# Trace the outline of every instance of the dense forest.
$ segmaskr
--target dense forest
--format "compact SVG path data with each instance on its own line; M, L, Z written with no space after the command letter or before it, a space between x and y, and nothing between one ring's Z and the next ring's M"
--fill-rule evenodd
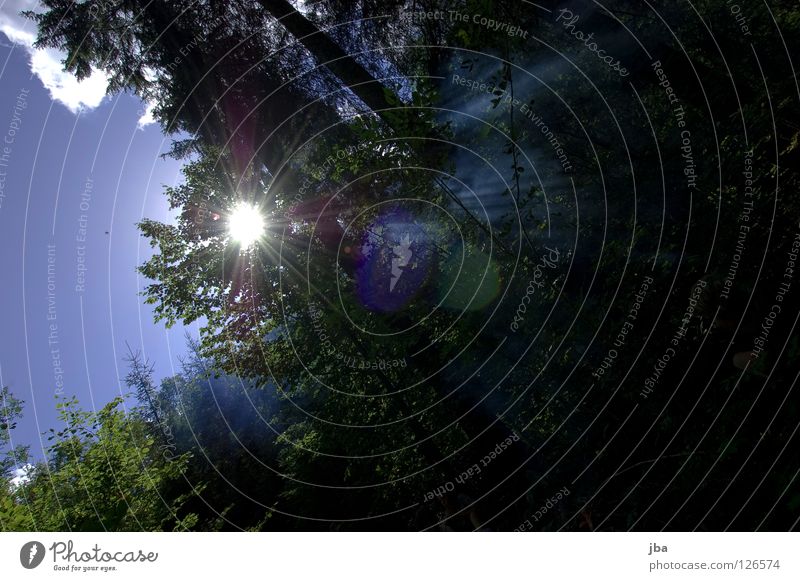
M18 396L4 388L0 428L6 486L0 486L0 527L4 530L134 531L145 530L481 530L790 530L800 519L797 365L800 356L797 257L800 247L800 92L798 84L800 5L788 0L736 5L724 0L660 4L623 0L569 3L486 0L230 0L43 0L41 10L27 15L38 25L37 45L65 51L65 69L81 79L100 69L109 75L108 94L128 92L147 102L183 167L181 183L163 190L178 218L173 224L146 219L138 224L154 253L139 269L149 282L142 294L162 322L200 325L180 373L157 382L150 363L134 352L127 357L129 395L91 412L72 397L57 400L62 424L48 432L47 460L32 462L24 446L10 447L15 422L28 410ZM243 220L256 232L237 236L231 224ZM21 466L26 477L10 481Z

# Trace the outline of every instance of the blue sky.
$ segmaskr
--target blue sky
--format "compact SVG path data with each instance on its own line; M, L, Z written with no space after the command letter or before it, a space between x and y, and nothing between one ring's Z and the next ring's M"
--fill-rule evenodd
M0 224L0 265L3 283L0 287L0 380L25 402L25 416L13 435L15 443L30 444L33 455L43 457L40 433L56 425L55 396L60 389L65 397L76 395L86 408L98 408L124 390L126 342L155 362L158 378L174 373L184 352L184 328L153 324L152 311L137 294L147 282L134 269L149 256L150 248L134 226L142 217L169 220L168 206L161 193L164 185L174 185L180 178L180 163L158 157L169 145L156 124L141 127L142 103L128 94L102 99L103 77L81 84L59 75L57 54L33 51L15 13L25 2L6 3L0 10Z

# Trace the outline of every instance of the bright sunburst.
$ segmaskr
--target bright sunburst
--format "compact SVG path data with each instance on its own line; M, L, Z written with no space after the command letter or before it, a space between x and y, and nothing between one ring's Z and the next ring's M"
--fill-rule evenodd
M241 244L242 248L250 247L254 243L261 237L265 229L265 222L263 217L257 207L247 203L239 203L230 213L228 219L228 233L233 240Z

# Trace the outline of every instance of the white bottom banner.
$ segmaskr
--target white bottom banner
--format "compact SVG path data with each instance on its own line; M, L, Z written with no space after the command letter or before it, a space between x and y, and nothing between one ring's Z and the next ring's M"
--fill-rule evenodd
M0 539L3 579L71 578L140 579L152 576L163 580L172 575L195 575L201 579L235 575L283 579L322 579L332 581L443 579L460 581L494 579L575 579L582 578L623 580L660 579L800 579L800 537L790 533L453 533L442 534L428 533L2 533Z

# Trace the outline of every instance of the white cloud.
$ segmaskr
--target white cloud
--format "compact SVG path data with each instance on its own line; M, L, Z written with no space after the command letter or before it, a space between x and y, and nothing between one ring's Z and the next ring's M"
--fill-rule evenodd
M31 464L27 464L22 467L13 470L13 476L9 481L12 487L17 487L29 481L31 477L31 473L35 467Z
M140 117L137 123L137 128L141 130L145 127L152 124L156 121L153 114L156 104L155 102L147 102L143 113Z
M105 96L108 79L104 74L96 71L88 78L78 82L72 74L63 72L61 61L61 57L50 50L32 50L31 55L31 70L42 82L49 92L52 99L61 102L74 113L84 108L93 109L99 105Z
M108 79L102 72L96 71L88 78L79 82L69 73L62 72L64 53L50 49L33 49L36 31L34 23L18 14L23 10L36 10L40 4L35 0L5 0L0 6L0 30L13 42L24 47L30 58L31 71L38 77L49 92L52 99L61 103L74 113L83 110L96 108L104 99Z

